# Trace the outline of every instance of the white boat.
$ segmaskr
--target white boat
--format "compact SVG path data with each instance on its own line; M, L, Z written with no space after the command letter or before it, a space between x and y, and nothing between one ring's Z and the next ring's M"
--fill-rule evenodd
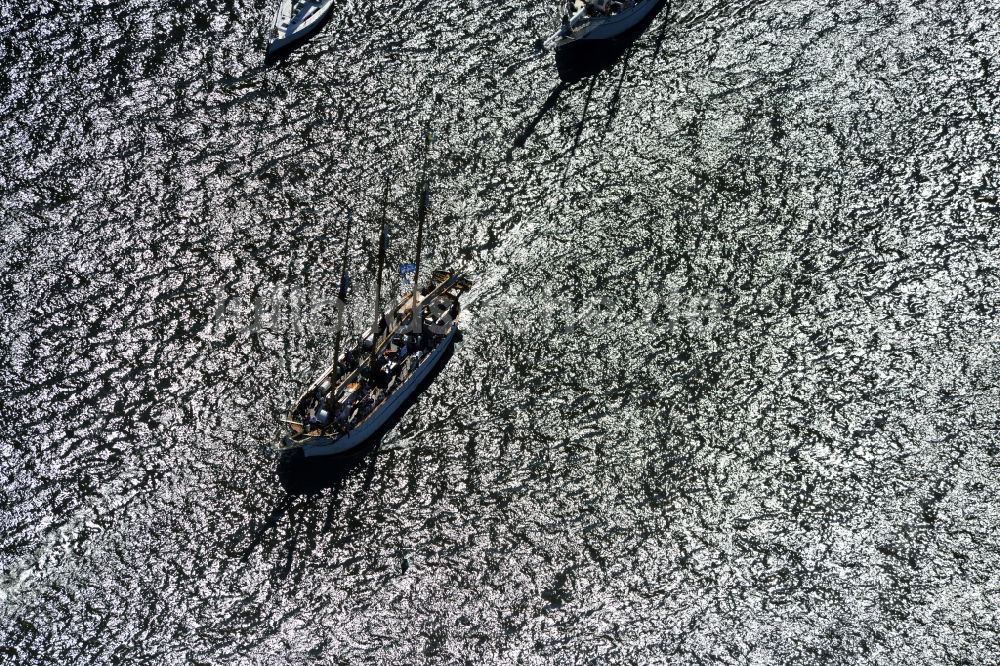
M562 23L559 29L543 42L545 49L558 50L576 43L614 39L637 25L644 19L660 4L661 0L567 0L563 6L561 14Z
M333 0L279 0L279 4L275 15L273 28L270 34L267 49L267 56L273 57L314 33L323 25L324 21L329 15L334 4Z

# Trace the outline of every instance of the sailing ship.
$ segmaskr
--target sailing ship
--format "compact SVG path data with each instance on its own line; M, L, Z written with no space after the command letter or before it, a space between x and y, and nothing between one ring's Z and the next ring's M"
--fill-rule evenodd
M267 46L267 59L276 58L318 30L329 16L334 4L333 0L279 0L279 4L274 17L274 22Z
M575 44L604 40L612 40L638 25L660 4L661 0L566 0L561 11L561 27L542 43L546 49L558 51Z
M310 457L323 456L349 456L376 439L415 392L442 362L458 331L456 320L460 311L459 297L472 286L468 278L462 271L434 270L426 287L420 288L420 259L427 206L426 178L422 178L413 284L412 290L384 312L381 306L382 284L388 240L386 232L386 203L383 204L376 285L375 322L354 346L340 353L342 315L338 315L338 324L334 347L334 363L297 398L285 420L289 433L277 444L278 451ZM343 304L347 294L347 243L345 239L339 299ZM387 181L385 199L389 197Z

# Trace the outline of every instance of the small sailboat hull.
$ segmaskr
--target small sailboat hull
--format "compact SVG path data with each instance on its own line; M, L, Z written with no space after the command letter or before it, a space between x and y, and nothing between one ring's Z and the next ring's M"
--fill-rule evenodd
M407 381L382 402L376 411L370 416L360 426L337 438L325 437L316 437L301 447L305 458L332 456L349 456L373 443L404 407L407 401L441 363L454 340L457 330L457 325L453 325L447 335L439 342L430 355L407 380Z
M662 0L640 0L635 6L612 16L599 16L591 18L581 27L566 35L555 34L546 41L546 46L558 52L565 51L591 44L631 37L637 28L645 29L643 22L653 16L662 3Z
M309 2L290 0L280 0L266 52L266 61L272 62L287 55L319 31L328 21L332 13L333 0L320 0Z

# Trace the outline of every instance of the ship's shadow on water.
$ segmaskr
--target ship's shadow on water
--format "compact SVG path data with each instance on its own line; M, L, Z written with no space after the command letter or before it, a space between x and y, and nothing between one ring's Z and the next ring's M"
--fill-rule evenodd
M515 139L513 143L513 148L523 148L528 139L534 132L540 120L556 106L560 96L570 85L565 82L561 82L549 95L539 111L528 123Z
M560 83L552 90L539 110L516 136L508 153L508 159L512 159L513 150L523 148L543 118L555 108L560 98L573 84L594 76L612 67L627 53L632 45L658 15L665 10L669 14L671 2L662 2L638 24L615 39L580 43L558 50L555 57ZM574 152L582 130L593 89L594 79L590 80L584 105L583 119L579 122L572 152ZM616 110L627 67L627 60L614 94L612 108ZM659 54L665 35L666 24L657 37L651 62L655 62ZM608 117L609 126L615 114L611 113Z
M357 470L367 465L367 474L368 481L372 477L383 437L390 430L395 427L410 408L419 398L428 385L432 383L447 364L454 352L454 344L458 340L454 340L444 352L442 359L384 426L378 430L369 443L345 454L306 458L301 449L285 453L279 459L277 469L278 480L289 495L313 494L329 488L335 488L347 477Z
M647 29L652 22L671 3L661 0L658 6L637 24L613 39L577 42L560 48L555 55L556 66L561 81L568 83L575 83L581 80L598 74L612 67Z

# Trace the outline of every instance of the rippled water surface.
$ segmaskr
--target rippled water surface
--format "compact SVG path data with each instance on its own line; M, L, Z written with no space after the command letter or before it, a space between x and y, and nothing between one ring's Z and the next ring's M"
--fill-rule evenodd
M0 229L0 661L15 663L591 663L996 663L1000 612L1000 418L1000 241L997 237L999 35L994 6L969 1L669 3L620 56L594 75L563 84L551 55L536 53L533 43L554 26L555 3L348 3L315 40L275 68L263 68L262 47L274 3L91 2L6 5L0 12ZM352 331L369 323L381 182L391 176L392 263L411 260L422 125L432 118L433 206L426 266L466 265L476 283L463 312L464 336L444 369L371 455L312 495L285 492L270 445L282 434L278 418L300 388L329 361L335 318L329 305L349 210L354 215Z

